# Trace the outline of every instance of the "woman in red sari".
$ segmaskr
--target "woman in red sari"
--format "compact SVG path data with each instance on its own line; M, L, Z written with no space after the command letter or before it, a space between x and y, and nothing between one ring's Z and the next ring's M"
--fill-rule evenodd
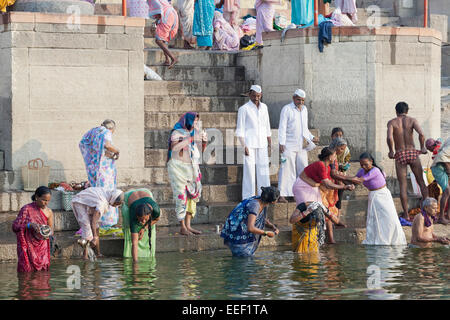
M50 241L47 236L42 236L41 231L42 226L49 226L52 234L53 228L53 212L47 206L51 199L51 192L49 188L42 186L36 189L35 193L32 197L33 202L22 207L16 219L13 223L12 229L17 235L18 272L27 272L45 270L49 270L50 260Z

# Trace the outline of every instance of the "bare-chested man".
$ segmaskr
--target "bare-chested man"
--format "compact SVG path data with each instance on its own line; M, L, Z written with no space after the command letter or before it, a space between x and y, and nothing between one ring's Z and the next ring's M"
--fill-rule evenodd
M446 245L450 243L450 239L446 237L437 237L433 232L433 222L436 218L437 210L438 209L437 200L433 198L426 198L423 202L423 208L421 213L417 214L413 221L412 230L411 244L417 246L423 247L424 248L432 246L432 242L436 242L441 243Z
M403 218L409 220L408 212L407 185L407 166L409 165L421 189L422 199L428 198L428 191L423 178L423 169L420 160L419 155L428 153L425 147L425 137L421 128L417 120L407 115L408 111L408 104L404 102L400 102L395 106L397 117L388 122L387 142L389 149L389 159L395 159L395 165L397 177L400 187L400 197L403 209ZM421 150L416 150L413 137L414 130L419 134L419 138ZM395 144L395 154L394 151L394 142Z

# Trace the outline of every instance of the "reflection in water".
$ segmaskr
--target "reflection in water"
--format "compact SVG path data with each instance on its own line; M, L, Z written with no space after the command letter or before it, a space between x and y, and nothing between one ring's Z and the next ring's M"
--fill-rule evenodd
M133 263L131 259L113 258L104 258L94 262L78 260L53 259L49 272L26 273L11 277L16 274L17 263L0 263L0 299L199 299L387 299L450 299L448 288L450 281L449 248L416 249L393 247L340 245L324 246L318 254L299 254L288 251L258 251L253 258L233 257L227 251L157 254L157 265L155 259L148 259ZM81 288L70 288L67 281L69 276L67 268L74 265L80 269ZM379 269L379 286L371 286L369 279L374 273L370 272L371 265Z
M399 299L402 295L399 293L390 293L395 290L390 289L391 284L396 282L397 279L401 279L403 276L403 272L400 267L404 264L403 258L407 249L407 246L366 246L366 254L368 265L368 269L371 274L368 280L368 286L370 290L365 292L369 299L379 299L388 300Z
M51 294L50 279L51 274L50 271L39 271L37 272L33 272L17 273L18 285L18 289L17 298L22 300L41 299L48 297Z

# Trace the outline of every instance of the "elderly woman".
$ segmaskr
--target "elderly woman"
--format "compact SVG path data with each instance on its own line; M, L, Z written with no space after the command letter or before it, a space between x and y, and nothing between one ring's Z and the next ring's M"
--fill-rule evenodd
M196 212L196 204L200 199L202 189L201 180L201 173L199 167L200 158L201 156L197 145L201 143L203 152L206 147L207 137L205 130L200 135L198 126L199 114L194 112L186 112L179 120L171 131L169 139L167 164L169 179L172 188L174 200L176 204L176 212L177 218L180 223L180 234L184 235L201 234L201 232L191 227L191 221L194 217Z
M220 237L224 238L224 244L228 246L234 256L252 256L257 249L262 236L267 236L272 238L279 233L279 229L266 218L267 208L270 204L275 204L280 196L279 189L272 187L261 187L262 191L261 196L252 197L244 200L235 207L229 215L226 221ZM264 230L265 223L272 228L273 232Z
M345 227L345 225L339 222L338 211L335 205L337 198L337 196L334 191L342 189L347 190L354 190L354 185L339 185L334 183L331 177L331 169L330 164L336 160L336 152L332 149L326 147L323 148L319 157L319 161L313 163L306 167L302 173L299 176L294 184L293 189L294 197L297 204L311 202L318 202L323 204L331 212L329 220L339 226ZM328 243L335 243L332 228L327 228L328 238Z
M97 187L90 187L75 195L72 200L72 206L75 217L81 227L82 235L81 233L82 239L78 242L84 249L83 255L84 259L88 259L88 245L94 248L96 251L97 256L101 256L100 251L100 247L98 227L98 223L101 216L108 212L111 207L118 207L123 203L124 195L121 190L113 190Z
M348 150L347 143L344 139L338 137L334 138L329 146L329 148L336 151L336 160L330 164L331 170L331 177L339 184L360 184L360 181L354 177L350 177L346 176L346 172L350 166L349 162L350 158L350 154ZM341 203L343 196L344 189L340 189L342 190L338 190L338 200L334 206L339 210L341 209Z
M33 202L22 207L17 217L13 222L12 229L16 234L17 238L18 272L28 272L33 271L48 270L50 265L50 242L49 238L53 229L53 212L47 206L51 199L51 192L49 188L42 186L37 188L34 194L31 198Z
M222 50L226 51L239 50L240 40L238 35L236 31L232 27L223 17L222 13L219 11L215 11L213 24L214 26L214 39L213 50Z
M394 202L391 193L386 185L385 175L376 164L373 157L366 152L360 155L360 163L361 167L356 176L360 178L365 187L369 190L369 199L367 213L366 234L366 238L362 243L369 245L406 245L406 240L405 235L399 221Z
M117 171L115 162L119 157L119 149L112 144L112 135L115 131L116 125L114 121L107 119L101 125L90 130L84 135L79 145L85 164L89 182L91 187L101 187L112 190L116 188L116 181ZM108 228L118 223L119 216L117 208L111 208L111 210L103 214L100 223L100 227L104 228Z
M155 225L159 219L160 215L160 209L157 203L154 201L152 192L147 189L144 188L140 189L132 189L125 193L122 208L124 240L124 247L123 256L127 258L133 257L133 261L138 261L138 258L150 258L155 256L156 238L156 230Z

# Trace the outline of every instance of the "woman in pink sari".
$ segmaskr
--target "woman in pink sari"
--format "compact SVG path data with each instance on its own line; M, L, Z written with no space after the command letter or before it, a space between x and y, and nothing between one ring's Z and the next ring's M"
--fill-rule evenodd
M273 31L273 22L274 12L273 4L279 3L279 0L256 0L255 4L255 8L257 13L256 22L256 42L261 45L263 44L262 36L262 32Z
M226 51L239 50L240 39L237 33L229 23L224 19L223 15L219 11L215 11L214 16L213 24L214 28L213 41L214 39L213 48L215 50L222 50Z
M156 36L156 43L163 51L166 59L163 65L168 66L170 70L178 61L172 54L168 49L168 45L169 41L173 39L176 35L178 30L178 16L176 10L172 6L167 0L148 0L149 10L149 16L157 19Z
M16 233L17 239L17 245L18 263L17 272L27 272L44 270L47 271L50 265L50 241L48 237L52 233L53 227L53 212L47 206L51 199L51 192L49 188L42 186L36 189L35 193L32 197L33 202L22 207L17 217L13 223L12 230ZM47 231L50 226L50 232Z

